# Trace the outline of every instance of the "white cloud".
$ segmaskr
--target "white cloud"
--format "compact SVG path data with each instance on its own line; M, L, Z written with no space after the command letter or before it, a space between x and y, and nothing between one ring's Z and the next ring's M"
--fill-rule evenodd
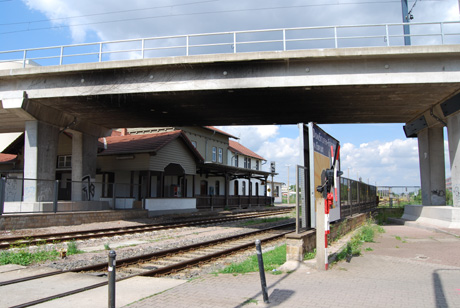
M273 125L261 125L257 126L233 126L217 127L236 137L240 138L238 142L255 152L257 151L261 144L262 144L268 140L273 139L277 137L279 133L279 126Z
M344 171L344 176L356 179L358 176L362 178L364 182L370 182L371 184L386 185L408 185L413 186L420 185L420 180L418 160L418 148L417 139L409 139L403 140L397 139L390 142L373 141L368 143L364 143L357 147L350 143L345 144L342 148L341 155L342 170Z
M383 142L376 140L355 145L351 143L341 144L341 167L345 177L356 179L360 177L364 181L373 184L384 185L419 186L420 182L418 147L417 139L412 138L404 140L398 139L387 142ZM267 161L276 161L278 175L275 180L287 183L287 166L290 165L290 184L295 182L295 167L299 162L300 145L298 137L294 138L279 136L279 126L273 125L267 126L229 126L220 128L233 135L241 137L240 143L267 159ZM263 170L268 171L267 166Z
M51 24L61 26L70 26L71 35L74 41L81 42L92 32L102 40L129 39L143 37L211 32L289 27L390 23L401 23L401 5L397 3L373 3L366 1L349 4L344 2L328 3L321 1L301 1L261 0L245 1L241 0L227 1L222 0L218 1L193 0L185 1L158 0L154 1L144 0L122 0L100 1L81 0L77 1L65 0L23 0L29 8L44 13L48 18L54 19ZM439 20L458 20L458 5L456 0L438 2L418 2L413 11L416 22Z

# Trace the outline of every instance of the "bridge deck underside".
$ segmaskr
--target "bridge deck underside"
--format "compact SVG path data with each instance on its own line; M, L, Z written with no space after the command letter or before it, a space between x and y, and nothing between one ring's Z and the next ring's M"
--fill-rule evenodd
M45 106L107 128L124 127L187 125L231 125L292 124L311 121L319 123L406 123L435 104L446 99L450 94L458 91L460 84L420 84L416 85L392 85L280 88L246 89L202 91L118 94L81 97L70 97L47 99L29 99L29 108L36 110Z

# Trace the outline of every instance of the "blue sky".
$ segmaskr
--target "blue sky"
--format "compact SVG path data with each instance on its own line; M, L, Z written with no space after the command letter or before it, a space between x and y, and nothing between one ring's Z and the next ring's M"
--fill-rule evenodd
M197 33L289 27L391 23L401 23L401 0L290 0L144 0L113 0L109 1L69 0L0 0L0 51L90 42ZM420 185L418 162L417 139L405 139L401 124L389 124L321 125L323 129L340 141L342 146L342 169L345 175L355 179L359 176L366 182L381 185ZM275 180L287 182L287 165L290 165L290 183L294 181L294 166L298 161L298 129L295 125L283 126L270 126L260 127L222 127L225 131L241 137L241 143L271 161L276 161L279 175ZM415 0L408 3L416 22L459 20L458 0ZM448 170L448 156L445 164Z

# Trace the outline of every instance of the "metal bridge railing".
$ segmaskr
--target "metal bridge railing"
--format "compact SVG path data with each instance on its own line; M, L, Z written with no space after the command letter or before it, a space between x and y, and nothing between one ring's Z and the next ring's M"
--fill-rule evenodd
M404 35L403 30L404 23L358 25L340 26L304 27L255 30L154 37L135 39L36 48L6 51L0 51L0 69L3 62L14 62L19 67L38 65L44 66L51 65L61 65L79 63L104 62L108 61L162 57L238 53L258 51L280 51L335 48L404 46L404 38L410 36L412 45L435 45L460 44L460 21L445 22L410 23L411 35Z

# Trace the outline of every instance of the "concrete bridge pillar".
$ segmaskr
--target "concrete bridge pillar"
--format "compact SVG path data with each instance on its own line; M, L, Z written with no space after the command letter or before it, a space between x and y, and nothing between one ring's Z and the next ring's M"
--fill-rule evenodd
M36 121L25 121L25 128L24 157L24 179L32 179L24 181L24 201L29 202L52 201L54 194L54 184L56 168L56 163L59 128L34 120Z
M444 147L443 128L441 127L436 127L432 128L427 128L417 133L418 140L420 169L422 193L422 204L426 206L431 205L446 205L446 201L445 170Z
M452 183L453 201L453 207L460 207L460 113L456 113L458 114L448 117L447 120L448 135L449 149L450 163Z
M86 201L93 200L93 194L94 190L92 184L94 182L96 174L97 144L97 137L72 130L72 201Z

